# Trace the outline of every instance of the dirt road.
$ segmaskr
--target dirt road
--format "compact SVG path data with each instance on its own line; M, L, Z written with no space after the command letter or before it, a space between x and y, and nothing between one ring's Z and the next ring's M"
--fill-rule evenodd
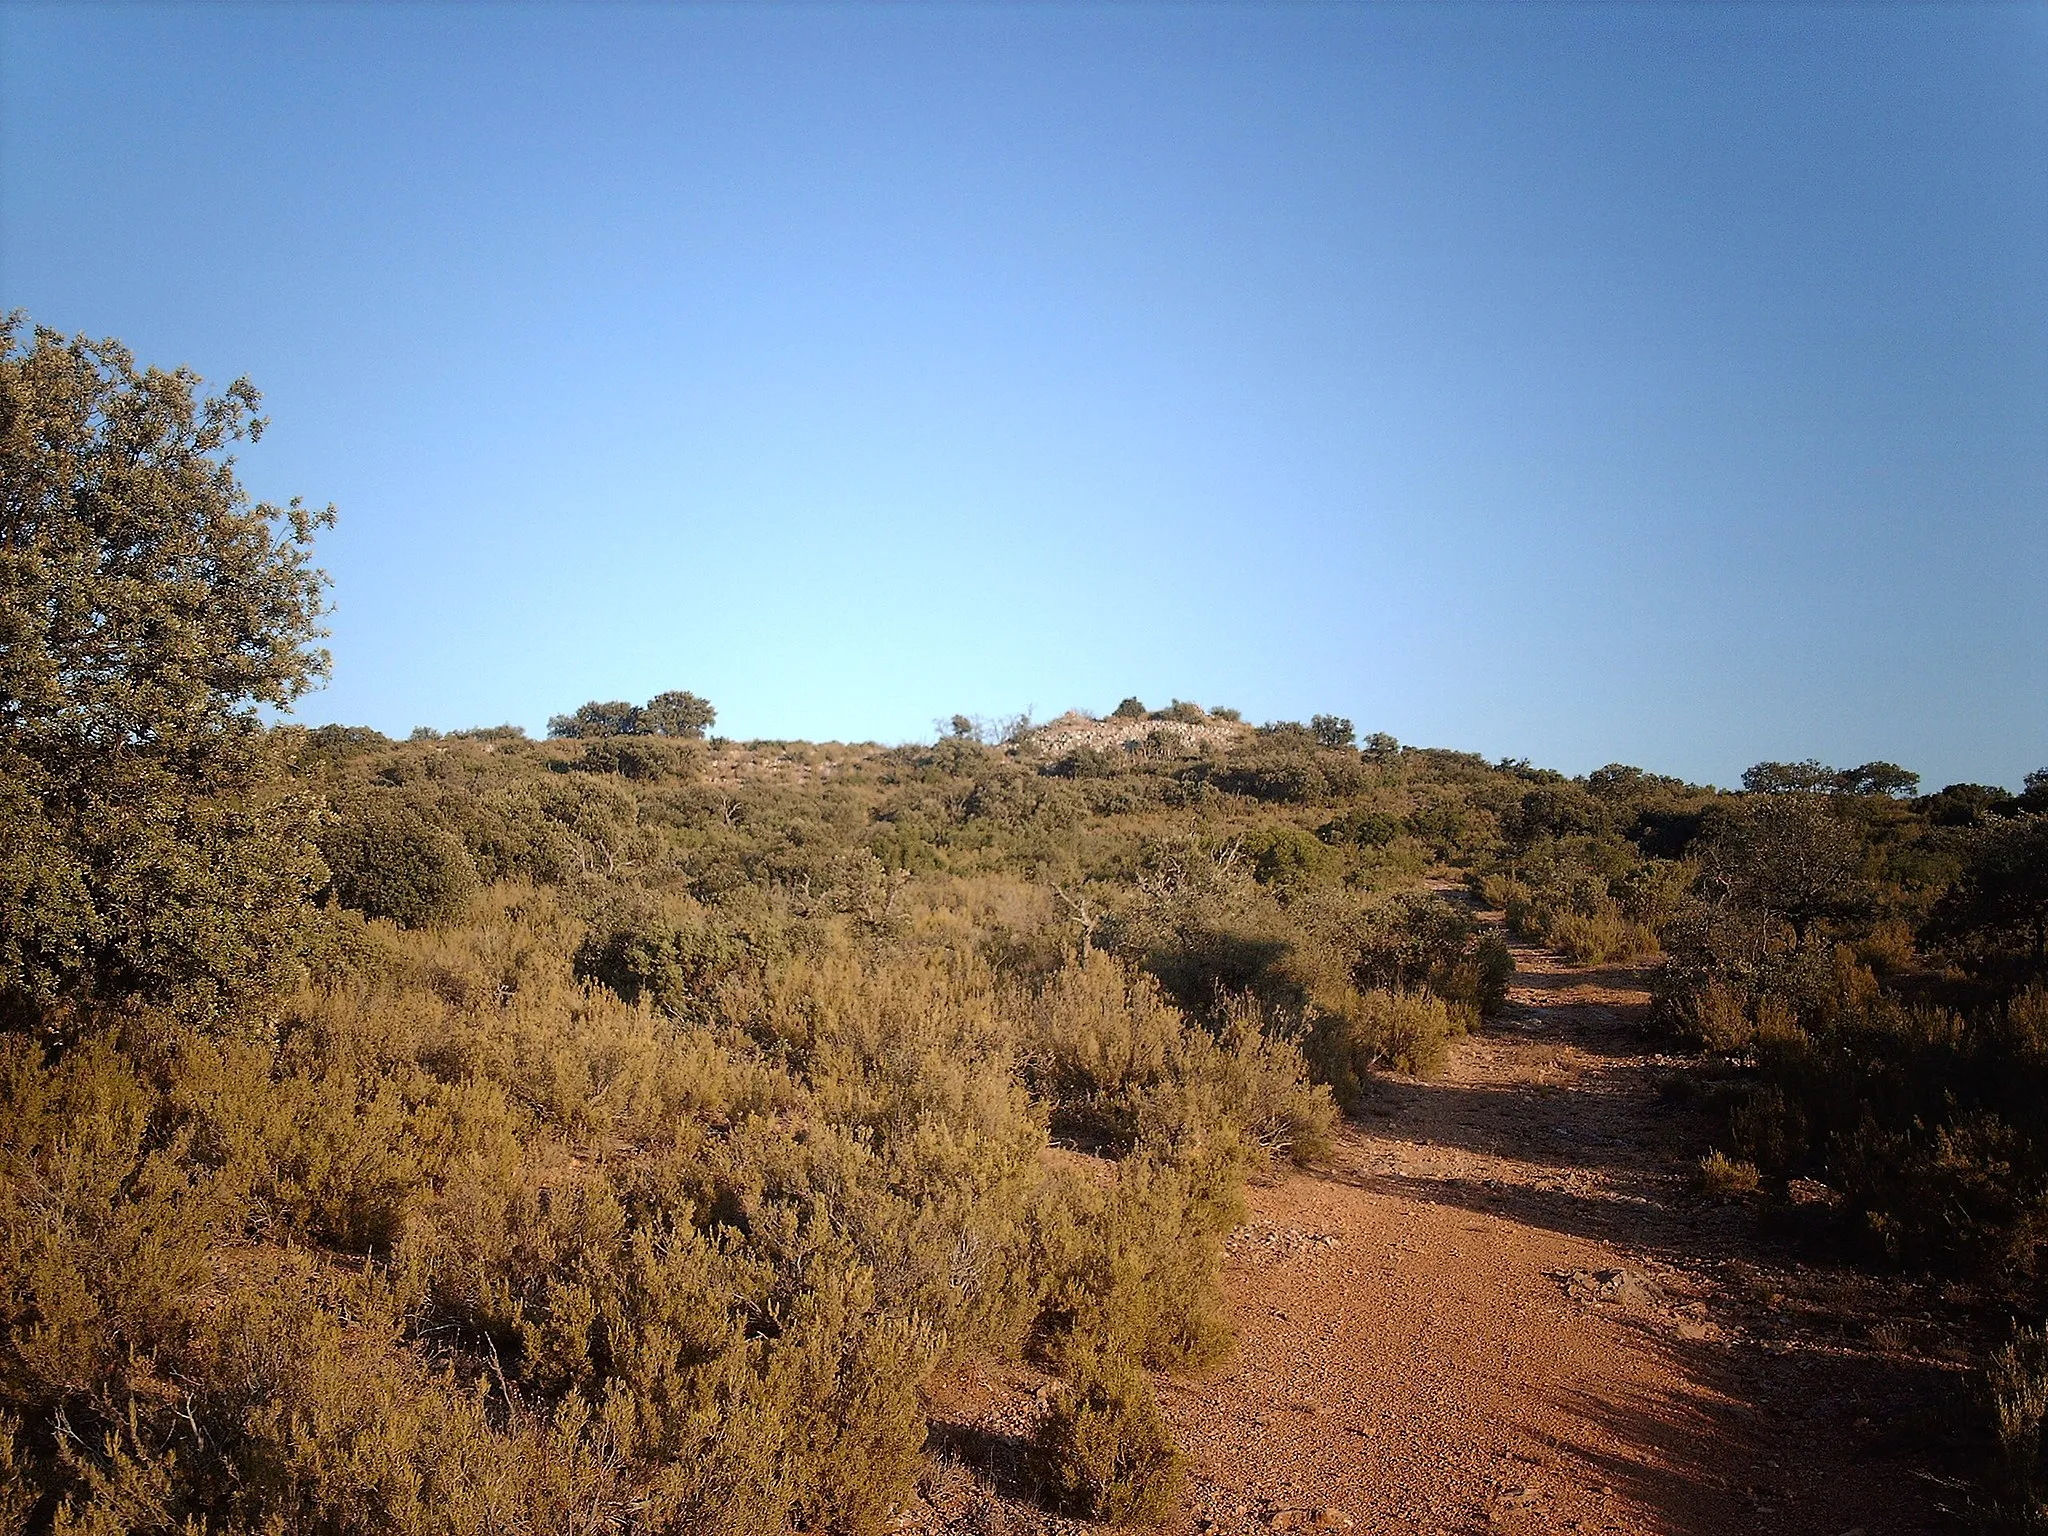
M1892 1536L1957 1529L1958 1486L1942 1475L1941 1441L1955 1442L1960 1371L1919 1340L1912 1287L1794 1263L1790 1246L1763 1236L1755 1211L1697 1195L1688 1176L1706 1141L1706 1121L1662 1092L1677 1068L1641 1028L1649 999L1640 972L1572 969L1544 950L1516 945L1517 972L1505 1015L1458 1044L1447 1074L1431 1082L1385 1081L1369 1110L1345 1128L1331 1169L1252 1191L1252 1219L1233 1236L1226 1278L1241 1337L1234 1364L1206 1380L1162 1380L1162 1400L1194 1470L1182 1531L1230 1533L1329 1529L1422 1536L1543 1531L1679 1536ZM1032 1421L1029 1378L961 1381L954 1413L969 1461L1017 1461ZM1087 1528L1006 1499L999 1508L963 1486L933 1489L935 1530L1073 1532Z

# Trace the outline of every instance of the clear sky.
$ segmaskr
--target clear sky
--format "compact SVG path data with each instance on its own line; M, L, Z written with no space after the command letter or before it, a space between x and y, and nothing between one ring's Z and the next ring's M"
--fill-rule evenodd
M1224 5L40 7L0 6L0 304L264 391L273 431L242 462L258 494L335 503L333 681L301 714L390 730L543 720L582 701L688 687L715 700L731 735L910 740L942 716L1189 698L1267 720L1332 710L1404 739L1584 770L1615 759L1724 784L1760 758L1896 759L1930 778L2011 782L2048 760L2048 7Z

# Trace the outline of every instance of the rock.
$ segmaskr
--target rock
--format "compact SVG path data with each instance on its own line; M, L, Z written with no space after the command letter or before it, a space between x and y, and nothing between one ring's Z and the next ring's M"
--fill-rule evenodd
M1662 1300L1662 1292L1642 1274L1620 1268L1610 1268L1595 1271L1577 1270L1552 1272L1568 1296L1584 1302L1609 1303L1646 1307L1655 1305Z

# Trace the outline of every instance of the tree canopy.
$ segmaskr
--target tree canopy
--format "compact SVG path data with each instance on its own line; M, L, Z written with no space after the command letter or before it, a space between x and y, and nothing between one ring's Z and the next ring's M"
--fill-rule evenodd
M297 948L305 898L325 877L309 836L315 808L293 787L285 744L263 725L259 706L285 709L326 675L329 660L318 644L325 577L311 562L312 537L333 512L252 502L237 478L230 445L260 436L259 395L245 379L210 397L190 370L139 369L121 344L33 329L17 314L0 323L0 1014L12 1025L46 1026L79 1001L130 997L211 1007L263 985Z
M591 701L571 713L552 716L548 724L549 736L560 739L589 739L645 735L700 739L716 719L716 710L708 701L688 691L672 690L657 695L642 707L622 701Z

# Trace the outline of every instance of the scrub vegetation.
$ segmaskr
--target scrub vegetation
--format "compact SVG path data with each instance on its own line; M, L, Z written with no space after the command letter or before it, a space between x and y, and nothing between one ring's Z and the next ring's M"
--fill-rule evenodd
M968 1356L1024 1357L1059 1375L1037 1441L1046 1498L1098 1519L1154 1521L1172 1509L1183 1466L1153 1397L1154 1374L1211 1368L1231 1350L1218 1266L1249 1182L1327 1157L1339 1118L1384 1073L1424 1073L1504 998L1512 963L1458 882L1506 910L1515 929L1590 963L1664 954L1662 1017L1703 1052L1727 1133L1701 1178L1720 1190L1824 1180L1872 1261L1976 1270L2033 1296L2048 1219L2047 777L2018 794L1960 785L1926 797L1892 766L1762 765L1732 794L1614 766L1583 778L1366 736L1335 715L1261 726L1182 700L1042 723L957 716L927 745L729 741L693 692L569 709L539 741L511 727L387 736L274 722L323 672L314 512L249 503L228 450L261 429L248 386L205 398L190 374L138 370L124 351L13 324L0 366L0 1531L879 1531L918 1477L931 1373ZM1996 1365L2017 1508L2037 1509L2043 1349L2026 1335Z

